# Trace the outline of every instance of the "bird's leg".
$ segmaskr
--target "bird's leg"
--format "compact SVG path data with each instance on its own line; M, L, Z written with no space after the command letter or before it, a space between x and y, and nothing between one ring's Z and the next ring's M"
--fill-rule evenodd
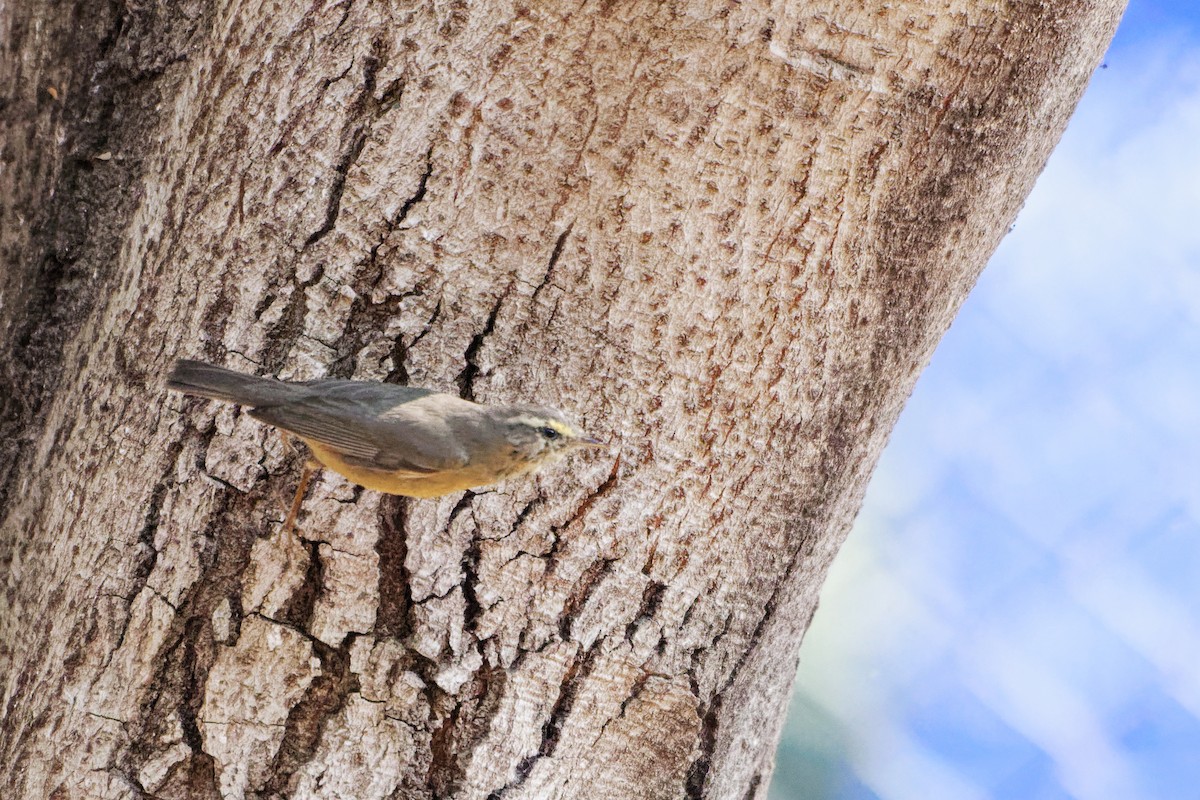
M283 531L285 535L293 531L309 484L313 474L321 465L313 459L307 455L307 448L300 447L289 433L283 430L279 430L282 442L286 450L294 454L300 454L303 448L306 457L295 495L287 516L283 525Z
M279 429L278 431L282 443L285 449L292 454L296 454L300 453L300 449L296 444L294 438L286 431Z
M293 501L283 527L285 535L293 530L306 492L313 473L320 468L320 463L308 458L305 462Z

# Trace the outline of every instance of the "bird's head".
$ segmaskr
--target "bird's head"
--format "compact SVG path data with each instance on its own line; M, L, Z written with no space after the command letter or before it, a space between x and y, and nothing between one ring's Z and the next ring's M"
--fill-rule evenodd
M498 419L503 429L505 441L510 446L510 455L531 468L580 448L601 448L606 445L596 439L588 436L562 413L552 408L537 406L509 406L498 410Z

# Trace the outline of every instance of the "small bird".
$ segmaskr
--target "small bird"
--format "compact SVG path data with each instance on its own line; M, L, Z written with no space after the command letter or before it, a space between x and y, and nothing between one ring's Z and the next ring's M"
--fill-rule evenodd
M415 498L431 498L490 484L537 469L544 464L576 449L605 447L603 443L586 435L556 409L533 405L484 405L433 390L375 382L323 379L304 382L289 382L249 375L200 361L178 360L167 379L167 388L183 393L233 403L249 408L248 415L304 440L316 461L365 488ZM307 464L286 527L293 523L314 464Z

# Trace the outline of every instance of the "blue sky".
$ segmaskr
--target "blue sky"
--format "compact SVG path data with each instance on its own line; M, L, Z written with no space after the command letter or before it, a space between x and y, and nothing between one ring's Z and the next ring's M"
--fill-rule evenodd
M1200 4L1135 2L1064 137L1023 210L920 381L881 461L854 531L834 566L802 652L800 672L771 800L970 800L980 798L1113 800L1199 797L1200 788Z

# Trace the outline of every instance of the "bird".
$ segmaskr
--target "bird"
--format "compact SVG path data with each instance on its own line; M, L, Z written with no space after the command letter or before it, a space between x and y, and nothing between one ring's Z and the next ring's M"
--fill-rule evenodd
M235 404L248 409L248 415L302 440L308 447L314 461L307 462L284 529L293 525L313 471L323 466L368 489L413 498L433 498L493 484L532 471L571 452L586 448L603 448L606 444L586 434L558 409L539 405L488 405L424 388L369 381L328 379L294 382L247 374L202 361L185 359L176 361L167 378L166 388L181 393Z

